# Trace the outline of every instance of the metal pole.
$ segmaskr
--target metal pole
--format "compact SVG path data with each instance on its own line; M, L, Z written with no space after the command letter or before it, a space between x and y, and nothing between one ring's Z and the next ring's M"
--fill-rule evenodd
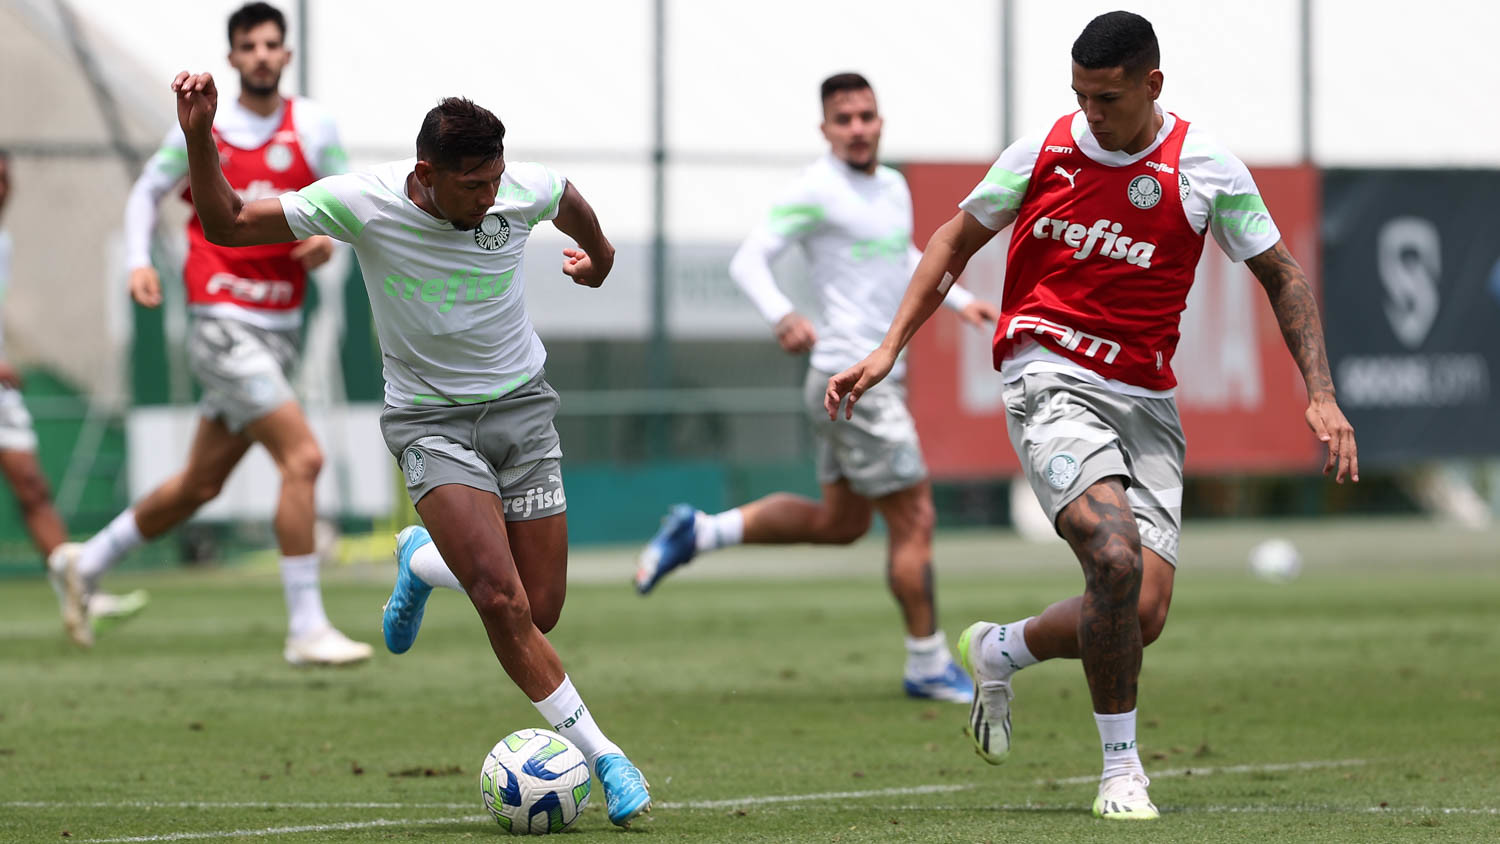
M299 0L297 11L297 28L300 47L300 59L297 63L298 73L298 90L300 95L304 97L310 97L310 84L309 80L310 70L311 42L309 26L309 7L311 0Z
M1014 20L1016 8L1014 0L1003 0L1001 5L1000 52L999 72L1000 76L1000 91L1002 104L1001 115L1001 147L1007 147L1014 139L1014 104L1015 86L1013 81L1015 66L1013 57L1015 44L1014 33Z
M654 31L653 94L654 116L652 158L653 184L651 326L648 354L647 385L653 389L664 389L670 386L670 359L667 339L666 312L667 258L666 223L666 169L667 159L666 136L666 0L654 0ZM668 449L667 417L660 413L648 422L648 457L664 457Z
M1300 0L1300 9L1301 95L1300 99L1301 113L1301 160L1303 164L1311 164L1313 159L1313 93L1314 89L1312 61L1313 57L1312 36L1312 0Z

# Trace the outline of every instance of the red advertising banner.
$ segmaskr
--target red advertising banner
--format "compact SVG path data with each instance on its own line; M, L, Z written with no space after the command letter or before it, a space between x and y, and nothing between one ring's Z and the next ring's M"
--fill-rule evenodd
M1320 448L1303 421L1306 400L1301 377L1284 344L1263 289L1243 264L1231 263L1209 236L1181 324L1182 338L1172 365L1179 381L1176 395L1187 438L1186 472L1197 473L1303 470L1316 467ZM909 363L910 402L922 439L924 455L934 477L946 480L1018 474L1018 465L1006 432L1000 380L991 363L990 336L962 325L951 312L942 311L912 340ZM1254 177L1287 245L1319 290L1319 178L1314 168L1254 168ZM957 212L957 203L983 178L989 164L915 164L904 167L914 202L914 241L922 247L937 227ZM1000 302L1009 229L975 255L961 281L981 297Z

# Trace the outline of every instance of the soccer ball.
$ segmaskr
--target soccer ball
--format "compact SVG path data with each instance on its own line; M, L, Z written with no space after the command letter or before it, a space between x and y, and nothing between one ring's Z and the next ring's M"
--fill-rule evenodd
M583 752L561 735L544 729L522 729L507 736L494 746L483 763L480 779L481 794L485 806L499 825L514 835L563 832L575 822L587 804L590 793L590 772Z
M1296 578L1300 573L1302 566L1300 554L1294 544L1285 539L1276 538L1263 541L1252 548L1249 559L1252 572L1259 578L1276 583L1286 583Z

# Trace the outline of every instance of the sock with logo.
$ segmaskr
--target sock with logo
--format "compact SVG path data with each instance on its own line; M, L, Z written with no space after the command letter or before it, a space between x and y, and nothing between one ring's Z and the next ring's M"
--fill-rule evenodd
M1008 680L1015 672L1038 662L1027 647L1024 630L1031 617L991 629L978 643L978 661L980 672L990 679Z
M1117 714L1094 714L1103 750L1103 770L1101 780L1127 773L1144 773L1136 743L1136 709Z
M129 508L118 515L101 531L85 542L80 550L77 563L79 571L88 581L93 582L131 550L139 546L144 540L136 522L133 508Z
M599 756L623 751L603 734L569 678L566 674L560 686L544 699L532 703L552 729L571 741L583 751L592 770Z
M461 592L466 591L446 564L434 543L428 543L414 551L409 564L413 574L429 586L445 588Z
M700 511L697 513L694 527L697 552L709 551L741 543L743 538L744 520L741 510L736 508L713 515Z
M281 558L280 567L288 616L288 635L292 638L298 638L331 626L323 605L319 580L319 556L315 553L302 555L288 555Z
M940 630L929 636L923 637L905 636L907 656L905 675L906 679L921 680L932 678L943 673L952 661L944 633Z

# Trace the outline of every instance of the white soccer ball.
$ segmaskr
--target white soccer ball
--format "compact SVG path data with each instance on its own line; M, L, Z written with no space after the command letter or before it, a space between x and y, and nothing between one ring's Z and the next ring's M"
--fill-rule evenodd
M544 729L522 729L507 736L493 747L483 765L480 778L481 795L485 806L500 826L515 835L556 833L568 829L577 819L587 804L590 793L590 771L583 752L561 735Z
M1251 549L1249 557L1251 571L1259 578L1276 583L1285 583L1294 579L1300 574L1302 567L1302 559L1295 545L1286 539L1272 538L1261 542Z

